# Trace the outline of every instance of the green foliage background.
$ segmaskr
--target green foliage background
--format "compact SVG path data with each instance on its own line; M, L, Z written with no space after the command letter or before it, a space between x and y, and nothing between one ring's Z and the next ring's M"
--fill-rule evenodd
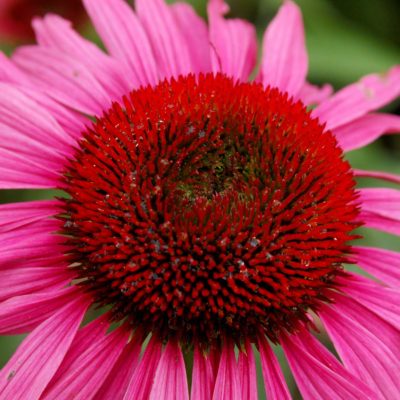
M329 82L337 89L371 72L383 72L396 63L400 65L400 2L395 0L296 0L303 10L310 61L309 78L311 82L321 84ZM388 136L362 150L352 152L346 156L356 168L373 169L394 172L400 174L400 136ZM230 16L245 18L253 22L257 27L260 40L267 24L271 20L280 4L281 0L227 0L231 7ZM400 250L400 244L398 238L380 233L363 231L365 243ZM49 193L41 191L1 191L0 202L21 201L48 197ZM0 366L4 364L17 347L22 337L0 337ZM205 0L189 0L196 8L201 15L205 16ZM300 397L286 366L285 371L296 399ZM387 111L400 113L400 102L388 106ZM13 46L8 43L0 43L0 48L7 53L12 52ZM84 34L98 42L95 32L88 26ZM360 185L368 185L372 182L363 180Z

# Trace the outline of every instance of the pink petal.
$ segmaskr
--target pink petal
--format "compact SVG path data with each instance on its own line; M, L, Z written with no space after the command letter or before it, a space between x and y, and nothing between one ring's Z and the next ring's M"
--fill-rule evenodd
M333 88L331 85L327 84L321 87L318 87L306 82L301 89L298 95L298 97L304 104L309 105L319 104L324 101L331 96L333 92Z
M395 189L379 188L367 188L359 190L360 195L359 199L361 202L361 212L359 216L359 220L365 223L366 226L391 233L396 235L400 235L400 191Z
M211 72L211 56L207 25L203 19L199 17L191 6L185 3L176 3L169 6L179 27L181 32L183 33L183 39L186 41L191 61L192 71L195 74Z
M386 217L392 217L396 219L400 219L400 190L384 188L364 188L359 190L359 199L362 203L361 206L362 210L373 212Z
M66 249L62 244L65 239L60 236L54 235L49 232L45 231L46 232L36 233L34 237L22 241L8 244L6 248L0 248L0 269L9 268L16 266L20 267L26 265L41 267L41 260L45 261L50 260L50 262L61 255Z
M109 318L109 314L106 313L95 319L78 331L70 347L56 373L53 377L46 389L47 391L51 389L54 384L61 379L63 379L64 374L70 370L72 366L76 363L76 359L80 357L90 346L93 346L93 341L97 338L103 338L110 326Z
M322 309L319 314L336 349L348 370L374 390L376 394L374 398L391 400L399 396L400 390L400 335L399 331L369 310L350 298L342 295L337 294L333 297L335 303Z
M17 251L12 258L10 256L6 263L0 263L0 270L7 269L28 268L26 267L37 268L43 268L47 266L62 265L66 268L68 267L68 263L64 254L63 253L64 249L60 246L55 246L55 248L52 247L49 249L47 254L42 253L35 256L25 258L22 254L27 255L27 252L20 254L20 250ZM14 251L11 250L5 254L10 253ZM21 255L21 259L17 256ZM0 260L1 258L1 251L0 253ZM56 242L51 242L54 244ZM40 249L43 251L43 248ZM4 258L8 258L7 256Z
M82 132L86 130L87 125L91 123L87 116L85 116L77 111L65 106L53 99L40 92L38 89L29 89L25 87L20 87L20 90L27 96L35 101L39 105L48 111L60 125L67 134L72 138L74 143L82 137Z
M222 17L229 11L229 8L223 0L209 0L208 5L209 31L209 36L212 48L212 66L214 72L222 72L232 77L246 82L250 74L255 67L257 50L257 43L256 34L254 26L243 20L237 19L231 19L227 20Z
M238 364L239 376L239 380L241 391L241 400L258 400L257 381L257 376L255 360L253 350L250 341L246 341L245 348L239 352Z
M30 86L30 84L28 76L16 66L0 51L0 81L3 82L23 84Z
M16 229L41 219L54 215L59 212L59 207L61 203L59 201L47 200L42 201L37 201L14 203L4 204L0 205L0 233Z
M210 355L205 355L197 344L196 344L194 349L192 377L191 394L190 398L193 400L211 400L214 388L215 380L215 376Z
M44 220L39 220L15 230L3 232L0 233L0 237L2 245L0 252L8 250L20 248L23 246L27 246L38 243L38 236L48 236L60 229L61 224L60 221L55 220L51 219L42 219ZM60 236L56 236L60 241L65 240Z
M56 288L38 293L25 295L14 297L4 302L0 303L0 334L7 335L12 335L26 333L34 329L41 323L47 319L66 304L72 301L77 294L76 288L69 287L64 289Z
M53 384L53 382L57 382L58 380L63 378L64 373L71 369L71 366L75 361L83 353L98 340L102 339L106 334L107 331L110 327L109 314L105 313L93 320L78 331L71 345L60 366L47 387L48 390Z
M87 299L77 297L75 301L69 303L62 308L55 314L40 325L26 338L3 369L0 375L0 395L2 399L24 400L28 399L33 400L39 398L61 363L77 331L88 306Z
M391 133L400 132L400 116L385 114L368 114L337 128L333 131L340 145L344 151L349 151L366 146L374 141L384 134Z
M41 188L55 188L59 186L60 176L59 172L62 168L61 161L58 166L52 168L49 160L45 160L45 154L38 152L37 154L42 159L38 161L36 156L20 152L0 148L0 189ZM33 153L32 148L29 152Z
M190 44L176 22L174 15L170 8L165 4L164 0L136 0L135 3L137 13L142 23L145 28L153 48L158 67L162 72L162 77L177 77L180 75L186 75L191 72L195 72L190 55L189 46L194 46L194 43Z
M181 350L178 343L170 340L167 344L165 349L158 364L153 384L150 395L150 400L157 400L161 399L166 400L188 400L189 398L185 364Z
M374 74L366 76L356 83L348 86L338 92L329 99L321 104L313 111L312 115L321 119L321 121L327 123L327 129L333 129L355 120L371 111L376 110L389 103L398 97L400 93L400 66L396 66L385 74Z
M383 180L394 183L400 184L400 175L393 174L380 171L370 171L357 169L353 169L353 172L356 177L369 178L373 178Z
M100 84L87 66L60 50L52 48L46 48L38 46L27 46L18 48L14 53L13 60L21 69L30 74L32 80L39 89L46 92L54 99L69 107L73 108L87 115L100 115L103 111L111 106L112 98Z
M262 335L260 335L258 345L260 353L265 389L268 398L272 400L290 400L291 396L277 358L271 348L266 338Z
M97 391L101 386L113 367L124 348L128 340L129 332L125 327L121 327L107 335L101 334L92 336L90 345L78 356L74 360L57 381L52 380L51 384L44 394L43 399L49 400L52 399L69 398L79 400L87 400L92 399Z
M52 266L54 267L38 268L24 268L0 270L0 301L3 301L15 296L38 292L44 290L50 286L55 287L63 287L71 281L74 275L74 273L65 269L64 266Z
M390 323L400 331L400 292L397 290L383 286L371 280L358 275L350 274L350 276L342 277L337 280L341 285L340 290L352 297L367 308L385 320Z
M211 364L214 378L213 385L215 385L215 379L217 375L221 358L221 351L220 346L211 346L209 353L209 357L210 363Z
M362 211L359 215L359 220L363 222L366 227L393 234L394 235L400 236L400 221L396 218L385 217L377 213L366 211Z
M54 157L62 155L70 155L70 146L75 143L62 129L51 114L44 108L40 106L34 101L26 96L21 90L10 84L4 83L0 83L0 106L1 110L0 117L0 122L11 129L25 136L27 140L32 140L53 151Z
M125 348L101 387L94 397L95 400L113 399L111 398L122 399L127 389L131 376L133 375L138 363L141 349L142 341L140 335L132 338L129 344Z
M50 188L59 186L59 173L66 161L66 157L72 153L72 139L58 124L54 118L48 111L29 98L20 90L10 84L0 83L0 182L0 188Z
M162 347L162 343L159 338L153 335L146 347L143 357L131 378L123 400L149 399L149 398L157 367L160 360Z
M35 175L31 171L27 170L27 165L31 165L38 176L49 177L52 181L57 180L63 167L66 162L66 158L58 154L53 150L34 139L28 138L22 133L6 125L0 123L1 134L0 163L1 167L7 169L13 169L22 173Z
M400 253L384 249L357 246L353 246L354 253L353 258L358 265L369 273L391 286L397 288L400 284Z
M304 400L326 399L335 400L352 400L371 399L375 398L371 390L355 377L348 372L327 349L310 334L306 330L302 330L296 335L286 337L281 341L285 354Z
M220 362L212 399L215 400L224 400L228 399L233 400L241 400L241 391L239 382L238 367L236 361L233 343L227 341L223 344Z
M270 85L288 93L293 96L297 95L305 84L308 67L308 60L307 51L305 45L304 30L301 12L298 6L291 1L285 1L281 7L277 15L269 25L264 35L263 44L263 55L261 69L262 81L265 86Z
M135 14L125 1L119 0L108 0L99 2L98 0L84 0L83 2L90 17L105 46L113 57L121 61L127 75L127 79L133 89L143 85L149 84L153 85L157 83L159 79L159 72L149 38L146 33L144 28Z
M42 19L38 18L33 21L33 25L36 35L37 41L41 46L56 49L66 53L74 60L85 65L113 100L120 100L121 96L129 92L132 88L123 71L115 60L106 55L95 45L91 42L85 39L72 29L70 22L55 15L48 15Z
M64 130L75 138L82 133L84 125L82 121L84 117L80 114L76 113L71 110L64 107L54 101L43 93L39 91L27 74L20 69L10 60L1 53L0 54L0 81L8 83L12 83L18 86L19 90L45 109L54 117Z
M0 240L2 244L0 251L0 269L16 270L20 268L29 268L33 267L37 268L50 267L54 267L53 261L60 260L60 256L68 249L64 244L65 238L59 235L53 233L59 231L61 226L60 221L54 220L40 220L15 230L0 233ZM45 260L44 265L36 262L38 259ZM65 263L61 258L60 269Z
M16 171L13 169L0 167L0 189L54 189L58 186L56 179L48 177L44 177L37 174L26 172L28 173L24 173L20 171ZM34 168L31 163L26 163L22 166L26 169ZM7 162L4 158L0 162Z

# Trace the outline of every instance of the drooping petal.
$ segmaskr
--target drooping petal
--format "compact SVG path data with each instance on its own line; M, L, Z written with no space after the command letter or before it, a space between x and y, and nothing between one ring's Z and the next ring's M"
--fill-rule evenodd
M94 74L86 65L73 58L63 51L58 49L38 46L25 46L17 49L13 55L13 60L20 68L29 73L32 80L39 89L45 92L52 98L69 107L91 116L96 116L101 115L103 111L109 108L113 99L103 86L99 83Z
M116 61L105 54L95 45L91 42L86 40L73 30L70 22L56 15L48 15L43 18L36 18L33 22L33 27L36 34L36 39L40 46L56 49L66 53L74 60L85 65L113 100L120 100L121 95L128 93L132 88L127 80L123 70Z
M0 152L1 162L0 167L14 169L21 172L30 172L20 166L31 164L38 175L48 176L53 179L58 177L62 168L65 163L65 155L62 155L49 146L42 143L35 138L28 137L23 133L14 128L0 122L1 138L1 145Z
M305 400L325 399L336 400L347 400L374 399L374 393L359 380L347 371L329 351L307 331L304 329L297 334L283 338L281 342L287 359L301 393Z
M396 218L392 218L383 216L373 212L361 212L359 216L359 220L363 222L366 227L389 233L400 236L400 221Z
M376 110L389 103L400 95L400 66L396 66L384 74L373 74L366 76L359 81L344 88L313 110L312 115L327 123L327 129L333 129L355 120L369 112Z
M196 74L201 73L206 73L211 72L211 52L208 34L208 29L207 25L203 19L197 15L193 8L188 4L178 2L170 6L173 15L179 26L187 45L191 61L192 72Z
M305 85L308 68L308 58L305 43L304 29L301 12L298 6L291 1L285 1L281 7L277 15L269 25L264 35L263 42L263 55L261 69L262 81L265 86L269 85L278 88L282 91L286 91L292 96L297 96L304 85Z
M69 287L64 289L56 288L50 288L46 291L14 297L1 303L0 304L0 334L6 335L12 335L25 333L31 331L61 308L66 304L72 301L77 294L76 288Z
M349 295L379 316L394 326L400 331L400 291L386 287L371 280L360 276L359 275L349 274L349 276L338 278L338 282L342 291Z
M236 361L233 343L227 340L222 346L221 358L220 361L217 375L212 400L224 400L228 399L235 400L241 400L241 391L239 382L238 367Z
M333 131L340 145L344 151L349 151L366 146L374 141L384 134L400 132L400 116L387 114L368 114L337 128Z
M36 156L20 153L3 148L0 148L0 189L10 189L33 188L37 189L50 188L55 188L59 186L60 177L61 163L55 167L51 167L51 161L45 159L45 154L38 152L37 154L42 160L35 160ZM31 154L33 153L31 148Z
M214 381L213 380L213 385L215 385L215 380L218 372L221 356L221 351L220 346L211 346L209 353L209 358L213 373Z
M192 379L191 392L191 399L200 400L211 400L213 394L215 379L212 363L210 355L204 354L198 345L196 344L194 348L193 363Z
M4 273L17 284L18 281L29 290L29 282L19 271L25 270L27 272L38 278L41 270L43 272L42 277L52 279L52 274L47 273L44 269L49 268L58 268L61 274L61 270L69 276L69 272L65 269L66 264L62 254L66 249L64 237L53 233L60 230L60 221L49 219L42 219L10 231L0 232L0 240L2 245L0 248L0 270L5 270ZM6 290L12 291L14 289L10 288ZM38 268L38 271L33 271ZM57 272L53 269L52 272Z
M395 219L400 219L400 190L384 188L363 188L359 190L359 199L362 203L361 206L362 210L370 211L375 212L383 216L397 218Z
M79 357L90 347L97 338L101 338L106 335L106 332L110 325L109 320L108 321L109 315L106 313L98 317L86 325L78 331L70 347L56 373L47 387L47 391L50 390L53 384L63 378L64 373L71 369L71 368Z
M111 398L122 399L128 387L129 381L135 370L138 364L141 349L142 341L141 335L135 335L131 340L129 344L125 347L120 356L99 390L97 392L94 398L96 400L102 400Z
M176 21L174 15L171 10L166 4L164 0L136 0L135 5L138 16L145 29L151 43L158 66L158 70L162 71L162 76L168 78L173 77L177 78L180 75L186 75L194 70L189 50L190 45Z
M34 400L39 398L47 385L57 370L69 348L81 322L88 305L87 299L82 297L76 297L75 300L67 304L51 317L38 326L22 343L0 374L0 397L4 399L23 400L27 399Z
M0 154L0 187L6 188L31 187L58 187L59 172L65 163L65 158L71 154L74 141L60 126L50 113L11 84L5 83L0 83L0 137L1 141Z
M228 5L222 0L209 0L208 5L209 31L209 37L211 44L212 67L214 72L222 72L234 78L241 80L246 81L254 68L256 63L257 43L256 34L254 26L243 20L237 19L231 19L227 20L223 17L229 10Z
M353 256L355 262L362 268L385 283L395 288L400 285L400 253L384 249L358 246L353 246L353 250L355 253Z
M309 105L315 105L319 104L324 101L332 95L333 91L333 87L328 84L323 85L322 87L318 87L306 82L301 89L298 95L298 97L304 104Z
M40 106L14 85L6 83L0 83L0 107L1 111L0 118L0 123L23 136L28 140L34 141L38 143L46 149L50 149L55 158L61 155L70 155L70 146L76 143L63 130L56 121L50 112L45 108ZM8 148L7 143L3 143L3 147ZM4 134L1 135L6 141L8 137L3 137Z
M352 299L344 295L334 294L334 303L329 306L325 306L319 313L328 333L347 369L374 390L376 399L383 399L390 400L397 397L400 392L400 331Z
M29 231L34 235L31 237L26 236L24 240L16 241L8 240L4 247L0 248L0 269L15 267L33 266L40 267L42 266L41 262L44 261L45 265L53 264L53 261L61 259L60 257L66 249L63 243L66 239L61 236L52 234L55 230L44 231L41 229L43 225L36 230L32 229ZM29 235L28 231L25 235Z
M8 269L0 270L0 301L4 301L13 297L45 290L49 287L62 287L69 283L73 279L74 273L65 269L63 265L59 266L55 266L42 268L28 268Z
M262 334L259 338L258 345L260 353L263 377L267 397L272 400L290 400L291 396L277 358L271 348L266 338Z
M126 391L123 400L149 399L149 398L157 367L160 360L162 348L162 343L157 336L153 335L148 344L141 360L130 380Z
M99 2L98 0L84 0L83 2L87 11L93 22L95 27L107 49L113 57L121 61L125 68L128 81L133 89L143 85L149 84L153 85L157 83L159 79L159 70L149 38L143 26L131 8L125 1L119 0L107 0Z
M60 236L52 234L51 232L38 232L28 246L26 243L13 243L9 243L7 247L0 249L0 270L5 269L34 267L41 268L48 266L61 265L65 265L66 261L64 254L66 248L62 241L66 239Z
M383 180L394 183L400 184L400 175L379 171L371 171L367 170L353 169L353 172L356 177L369 178L373 178Z
M43 92L39 91L30 78L28 74L25 73L19 68L13 62L0 52L0 82L12 83L23 93L49 112L56 120L60 125L71 137L76 138L82 132L84 125L83 121L87 122L88 119L70 109L63 106L52 99Z
M21 70L10 61L8 57L7 57L0 51L0 82L13 83L24 84L28 86L31 86L28 76Z
M169 340L159 362L155 375L153 384L150 395L150 400L157 400L161 399L166 400L188 400L189 396L187 378L185 364L182 353L178 343L172 340Z
M50 386L43 395L44 400L67 398L72 398L78 400L88 400L93 398L110 372L125 346L128 340L129 332L125 327L120 327L107 335L101 334L92 336L92 340L89 346L73 360L68 369L64 369L63 373L58 380L52 381Z
M52 233L60 229L60 222L52 219L44 219L42 220L35 221L27 225L15 230L3 232L0 233L0 237L2 245L0 251L0 255L10 250L15 250L22 247L26 248L32 245L33 246L40 243L38 239L40 236L40 239L47 236L53 236L61 242L64 240L61 236L57 236Z
M71 139L71 144L74 146L78 140L82 138L82 133L91 122L88 117L73 109L65 106L48 96L37 88L31 88L19 85L15 85L23 94L37 103L41 107L47 110Z
M241 391L241 400L258 400L257 378L256 367L255 361L254 354L250 341L246 341L245 348L239 352L238 364L239 376L239 383Z
M59 212L59 208L60 202L52 200L45 200L43 201L37 201L14 203L4 204L0 205L0 232L7 232L16 229L20 227L45 218L54 215Z
M22 258L18 258L19 251L5 263L0 263L0 269L25 268L29 267L32 268L43 268L47 266L62 265L66 268L68 268L68 262L63 252L66 248L56 242L50 242L50 245L54 244L56 248L52 248L47 252L43 251L42 247L43 254L37 254L29 258L24 256L30 252L25 252L21 254ZM7 253L11 253L11 251Z
M364 222L366 226L387 232L397 235L400 235L400 190L384 188L364 188L359 190L360 195L359 199L361 203L361 211L359 217L360 221Z

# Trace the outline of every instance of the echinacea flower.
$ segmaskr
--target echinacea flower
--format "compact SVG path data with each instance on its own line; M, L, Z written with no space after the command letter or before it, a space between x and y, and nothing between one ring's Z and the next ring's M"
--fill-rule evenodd
M2 40L21 41L34 40L35 36L31 24L31 18L43 15L47 12L55 12L79 25L86 19L84 9L80 0L1 0L0 5L0 36Z
M383 75L370 75L332 95L330 87L318 88L306 82L307 60L301 14L296 4L286 0L264 34L261 67L254 82L248 79L255 67L257 46L254 28L242 20L223 18L228 8L222 0L208 1L208 25L186 4L167 5L161 0L135 0L135 11L123 0L83 0L86 8L107 50L107 54L75 33L68 22L54 15L33 21L38 45L19 48L10 59L0 58L0 188L58 188L66 194L51 200L1 205L0 209L1 267L0 333L10 335L30 332L0 374L0 399L134 399L253 400L258 399L255 358L260 356L267 399L291 399L271 343L282 347L303 399L394 399L400 397L400 268L400 252L355 245L359 225L400 236L400 192L395 188L356 188L355 177L368 177L400 183L400 177L381 172L353 170L342 153L366 145L385 133L400 131L400 116L374 112L400 95L400 67L395 67ZM312 333L322 323L340 358L336 358ZM82 322L89 308L101 306L104 313L89 323ZM349 262L359 265L371 278L348 270Z

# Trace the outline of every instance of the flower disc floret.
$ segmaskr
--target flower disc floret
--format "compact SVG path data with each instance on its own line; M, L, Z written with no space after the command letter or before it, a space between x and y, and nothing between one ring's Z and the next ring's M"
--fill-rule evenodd
M261 331L274 341L282 331L293 332L301 321L307 321L307 311L318 311L320 304L329 301L331 292L336 286L335 279L342 271L358 212L353 176L333 135L311 117L301 102L295 102L279 90L254 83L236 83L225 75L209 75L180 77L134 91L119 104L115 103L85 134L75 155L65 172L65 189L70 197L64 200L64 233L68 238L68 253L81 285L94 296L98 304L111 306L114 320L127 319L148 333L153 332L163 338L177 337L181 341L191 343L195 340L204 343L227 336L237 341L254 337Z

